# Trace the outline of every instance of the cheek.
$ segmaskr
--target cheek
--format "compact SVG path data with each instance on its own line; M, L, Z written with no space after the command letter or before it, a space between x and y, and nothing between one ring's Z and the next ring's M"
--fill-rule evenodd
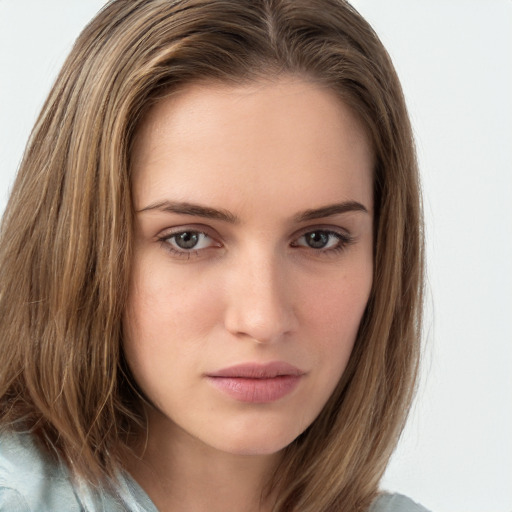
M215 290L204 278L198 285L196 276L195 286L192 286L194 276L187 275L187 271L177 272L170 265L162 264L161 260L152 261L134 265L130 291L123 320L124 338L123 348L127 361L138 384L151 396L155 374L171 372L177 376L183 369L195 364L195 354L204 352L214 325L218 322L221 302L215 294Z
M372 283L372 270L349 275L345 274L323 281L318 281L314 287L309 286L310 293L302 298L301 302L308 305L303 307L303 313L308 315L308 323L316 325L318 329L337 332L344 338L350 338L357 330L368 301Z
M370 293L372 282L371 266L368 270L358 274L342 275L337 278L317 283L314 292L309 295L309 299L303 297L302 320L302 326L308 326L308 338L304 341L315 344L315 354L324 369L326 378L337 382L344 370L352 351L362 317L364 313Z
M201 331L216 316L219 302L215 295L215 287L210 285L208 280L201 278L185 269L181 272L171 271L172 267L168 265L162 265L161 262L147 263L134 270L125 320L130 326L131 331L137 331L139 336L157 338L185 329ZM149 270L159 268L158 272Z

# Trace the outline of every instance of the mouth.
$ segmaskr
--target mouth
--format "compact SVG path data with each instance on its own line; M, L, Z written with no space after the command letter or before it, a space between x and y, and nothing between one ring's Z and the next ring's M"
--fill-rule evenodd
M255 403L267 403L276 401L293 392L304 376L305 372L294 366L284 362L274 362L267 364L257 364L249 363L230 367L206 374L207 381L224 394L240 402Z

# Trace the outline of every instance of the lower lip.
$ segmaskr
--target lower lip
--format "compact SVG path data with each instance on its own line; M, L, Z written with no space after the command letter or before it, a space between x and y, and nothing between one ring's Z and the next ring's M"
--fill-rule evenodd
M252 403L268 403L276 401L291 393L299 384L301 377L300 375L286 375L270 378L263 378L215 377L208 377L209 382L218 389L237 401Z

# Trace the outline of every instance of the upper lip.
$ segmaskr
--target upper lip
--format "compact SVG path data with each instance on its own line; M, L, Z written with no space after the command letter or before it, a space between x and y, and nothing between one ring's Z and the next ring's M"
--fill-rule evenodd
M260 363L245 363L232 366L215 371L207 374L208 377L241 378L264 379L274 378L280 376L302 376L305 372L294 366L288 363L280 361L262 364Z

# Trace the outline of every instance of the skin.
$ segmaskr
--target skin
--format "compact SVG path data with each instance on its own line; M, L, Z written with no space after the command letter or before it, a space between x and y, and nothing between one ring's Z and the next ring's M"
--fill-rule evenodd
M141 122L133 150L133 197L136 214L134 255L130 294L124 318L126 358L136 381L152 405L147 405L148 433L140 456L129 469L161 511L236 511L267 510L272 500L260 501L261 490L279 459L281 451L313 422L337 385L348 361L372 285L373 153L360 120L328 88L291 76L238 86L210 83L191 85L156 104ZM262 364L284 360L302 371L296 387L284 397L267 403L241 402L213 386L206 376L225 367L249 362ZM199 205L222 213L193 209L181 203ZM344 208L321 209L344 202ZM183 241L198 245L183 250Z

